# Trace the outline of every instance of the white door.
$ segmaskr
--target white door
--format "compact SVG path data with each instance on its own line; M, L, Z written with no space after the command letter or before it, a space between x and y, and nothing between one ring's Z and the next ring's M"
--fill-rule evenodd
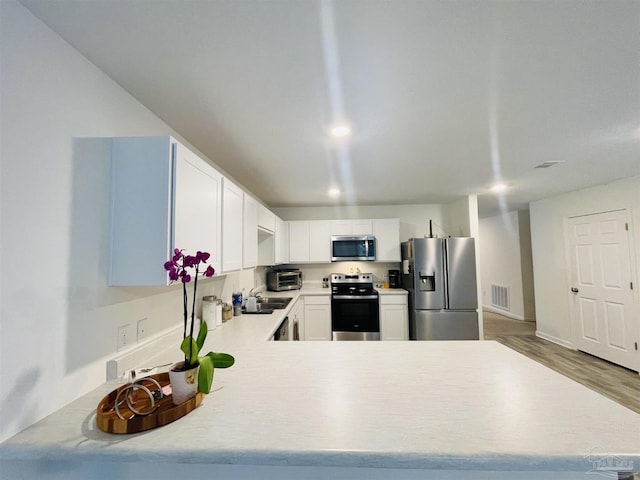
M567 234L571 274L572 319L576 345L578 349L634 370L638 371L638 347L639 321L634 311L633 297L634 293L631 274L631 259L629 235L626 209L590 215L569 218Z

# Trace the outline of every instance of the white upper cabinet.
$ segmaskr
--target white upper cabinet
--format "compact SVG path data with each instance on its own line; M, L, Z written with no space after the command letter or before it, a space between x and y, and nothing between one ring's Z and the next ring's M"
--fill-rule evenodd
M222 176L209 165L181 144L176 143L176 152L174 202L174 244L176 248L184 249L186 253L194 254L198 251L204 251L212 254L208 262L215 268L219 268L221 261L221 208Z
M261 204L258 204L258 227L265 231L274 233L276 228L276 217L274 213Z
M318 220L316 221L309 221L309 262L330 262L331 258L330 233L330 221Z
M335 220L331 221L331 235L372 235L373 231L372 220L366 219L356 219L352 220Z
M333 220L330 222L331 234L332 236L339 235L352 235L352 220Z
M244 197L243 220L244 224L243 231L243 268L251 268L256 266L258 262L258 218L259 206L256 200L244 192Z
M373 234L376 239L376 261L395 262L401 261L400 248L399 219L373 219Z
M289 221L289 262L294 263L325 262L330 262L330 222L323 220L317 220L313 221Z
M174 248L184 249L188 254L195 254L197 250L209 252L212 256L209 262L217 269L220 265L221 193L222 176L210 165L169 136L156 137L113 138L111 151L112 171L111 253L108 285L167 285L169 280L163 264L172 256Z
M243 242L243 191L236 185L228 179L224 177L223 182L222 219L222 271L227 272L242 269Z
M374 219L333 220L289 221L289 263L318 263L331 261L331 245L330 240L332 235L373 235L376 239L376 261L387 262L400 262L400 244L399 219Z
M289 227L288 223L276 216L275 221L274 246L274 264L283 264L289 262Z
M289 233L289 262L294 263L310 262L309 237L309 221L288 221Z

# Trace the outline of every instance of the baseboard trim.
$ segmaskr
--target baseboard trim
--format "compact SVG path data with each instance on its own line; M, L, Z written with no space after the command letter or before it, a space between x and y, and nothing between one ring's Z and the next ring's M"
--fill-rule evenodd
M545 333L538 330L536 330L535 335L538 337L572 350L577 350L572 343L567 341Z
M485 312L486 311L502 315L509 318L516 320L523 321L528 321L522 316L514 314L511 312L507 311L488 305L483 305L482 308Z

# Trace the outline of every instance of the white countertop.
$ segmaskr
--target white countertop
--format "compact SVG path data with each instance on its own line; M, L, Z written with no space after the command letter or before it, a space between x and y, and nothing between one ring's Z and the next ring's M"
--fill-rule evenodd
M193 463L215 465L271 465L440 470L444 469L585 472L592 467L585 455L600 456L613 455L640 468L640 415L495 342L265 342L289 309L278 314L238 316L211 332L204 349L229 352L237 359L233 368L216 370L213 389L200 407L182 419L161 428L134 435L109 435L95 427L95 410L100 399L118 384L113 381L76 401L0 445L0 460L34 460ZM327 289L317 289L273 296L328 294Z

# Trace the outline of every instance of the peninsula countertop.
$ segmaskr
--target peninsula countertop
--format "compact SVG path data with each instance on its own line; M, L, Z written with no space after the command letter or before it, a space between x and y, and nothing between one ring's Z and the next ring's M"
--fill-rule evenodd
M95 410L100 399L118 385L117 381L109 382L1 444L0 459L7 469L32 468L58 461L61 465L124 464L154 465L160 476L173 465L193 464L210 468L234 465L246 468L291 467L349 469L351 479L372 468L386 469L391 478L400 478L399 473L419 470L425 479L431 473L457 470L495 472L553 472L553 479L574 472L590 472L601 458L614 458L619 465L640 467L640 415L493 341L406 342L270 342L264 340L286 312L276 315L249 315L237 317L211 333L204 348L234 354L237 363L230 369L215 371L213 390L200 407L182 419L158 429L134 435L113 435L101 432L95 425ZM228 478L246 478L228 471ZM71 479L73 470L64 471Z

